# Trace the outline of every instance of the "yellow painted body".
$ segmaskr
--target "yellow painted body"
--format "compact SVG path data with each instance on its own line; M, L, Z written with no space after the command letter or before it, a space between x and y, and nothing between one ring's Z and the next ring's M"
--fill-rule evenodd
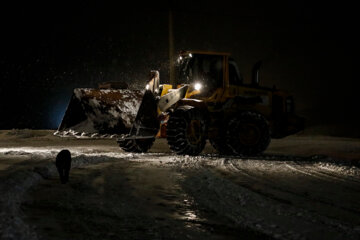
M170 84L163 84L162 87L163 85L162 93L161 91L161 96L162 96L168 93L169 90L172 89L172 85Z
M198 51L194 51L190 52L182 52L179 56L186 56L192 54L219 55L223 57L223 85L221 88L217 88L209 97L202 97L198 94L202 92L197 90L190 86L187 91L184 99L180 100L177 105L192 105L198 107L206 108L210 115L210 121L217 122L217 117L216 113L220 113L220 115L229 114L235 114L242 111L252 111L260 113L268 120L270 128L272 128L274 124L273 105L273 98L275 95L285 100L286 98L290 96L287 92L258 86L242 84L243 85L230 85L229 80L229 53L206 52ZM294 126L286 126L289 132L292 131L294 132L298 126L294 127L295 125L299 124L297 115L287 113L286 104L282 104L282 109L277 109L284 113L284 117L291 119L288 122L294 121ZM257 98L262 100L257 103L249 104L245 104L234 101L232 101L239 98L245 99L250 98ZM169 92L170 89L172 89L172 85L164 84L161 95L162 96ZM219 126L209 127L209 134L213 130ZM162 131L157 136L165 137ZM178 85L178 89L184 85ZM218 128L214 131L217 132Z

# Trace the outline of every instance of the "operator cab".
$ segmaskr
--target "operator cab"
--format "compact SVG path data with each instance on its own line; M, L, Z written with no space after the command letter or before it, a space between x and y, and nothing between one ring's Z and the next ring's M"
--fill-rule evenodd
M212 95L214 91L218 88L224 88L225 78L226 80L224 68L225 63L229 63L229 85L243 85L243 79L241 75L237 66L236 62L231 57L227 62L225 58L228 57L228 54L217 54L195 53L187 53L185 54L181 54L177 61L176 68L177 66L177 85L185 84L189 84L189 85L197 90L200 90L195 88L201 88L200 93L196 96L203 97L208 97Z

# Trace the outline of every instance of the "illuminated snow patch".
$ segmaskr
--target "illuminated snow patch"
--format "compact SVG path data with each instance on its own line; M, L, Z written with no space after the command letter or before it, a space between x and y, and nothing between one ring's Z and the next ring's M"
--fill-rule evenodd
M63 149L68 149L71 153L72 157L98 157L113 158L124 159L122 158L131 159L137 159L142 155L140 154L125 153L119 152L99 151L99 149L87 148L66 148L62 147L56 148L44 148L22 147L17 148L11 147L13 148L0 148L0 154L11 155L23 155L27 154L31 155L35 155L46 158L55 158L58 153Z
M43 149L27 147L22 147L18 148L0 148L0 153L7 154L17 155L24 154L35 154L46 155L50 155L50 156L58 153L60 149Z

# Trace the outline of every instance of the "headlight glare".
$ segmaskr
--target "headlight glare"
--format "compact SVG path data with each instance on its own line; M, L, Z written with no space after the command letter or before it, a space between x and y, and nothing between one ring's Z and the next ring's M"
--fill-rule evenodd
M202 87L203 86L199 83L195 83L194 88L196 90L200 90Z

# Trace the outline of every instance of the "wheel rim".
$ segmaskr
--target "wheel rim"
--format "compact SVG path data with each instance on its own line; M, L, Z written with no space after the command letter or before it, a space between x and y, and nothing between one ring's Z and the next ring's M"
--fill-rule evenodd
M259 128L256 124L250 123L243 123L238 126L238 135L240 143L247 146L251 146L256 145L259 141L261 137L260 129Z
M187 127L187 137L189 142L194 145L198 144L201 142L202 134L201 124L200 120L191 120Z

